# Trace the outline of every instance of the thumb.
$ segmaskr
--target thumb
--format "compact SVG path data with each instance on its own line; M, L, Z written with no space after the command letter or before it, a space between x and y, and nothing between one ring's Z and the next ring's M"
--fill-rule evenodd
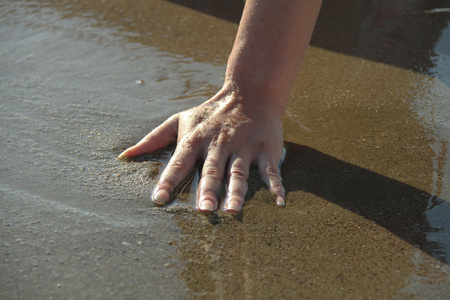
M143 154L150 153L160 149L176 141L178 133L178 129L179 113L169 118L162 124L153 130L151 132L135 145L129 148L120 154L116 159L124 159L124 158L137 156Z

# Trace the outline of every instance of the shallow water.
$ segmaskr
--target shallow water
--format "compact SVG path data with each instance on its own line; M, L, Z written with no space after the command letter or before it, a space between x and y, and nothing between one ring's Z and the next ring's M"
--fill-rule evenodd
M285 137L287 153L283 174L288 196L286 209L276 209L256 172L252 173L248 198L242 214L235 216L220 213L208 218L192 212L195 183L167 209L154 208L149 202L150 192L171 151L164 152L130 163L116 162L115 157L170 115L202 102L220 87L225 69L224 64L237 27L233 18L239 9L217 20L208 8L202 13L188 1L109 2L93 1L60 2L38 1L3 1L0 5L0 117L1 147L0 188L1 262L0 293L1 297L78 298L130 297L135 298L232 297L361 297L404 298L411 295L420 298L448 296L448 264L450 252L449 122L449 26L444 16L427 16L435 19L430 27L440 33L426 43L416 61L400 59L395 50L408 48L404 45L396 47L382 39L387 31L371 31L368 20L359 31L360 42L324 43L327 12L332 11L332 4L325 4L313 44L309 52L285 118ZM373 44L372 33L387 47L383 53L366 51ZM360 11L348 0L349 18ZM420 13L422 9L413 3L406 12ZM409 33L406 20L399 31ZM347 19L341 19L341 32L356 32L343 30Z
M2 207L0 211L2 260L0 290L2 297L75 297L85 298L124 295L179 298L185 293L185 285L178 281L174 270L163 265L176 263L175 249L170 243L180 238L180 231L170 217L149 205L148 200L153 181L149 179L152 163L148 162L138 167L131 164L120 164L114 159L124 148L135 142L136 138L174 112L198 103L198 96L209 92L210 86L217 88L221 81L223 69L195 62L190 59L129 42L117 34L117 29L100 28L96 20L82 17L63 18L56 9L43 7L40 2L10 1L1 3L0 29L1 43L1 99L0 103L1 155L4 159L1 168L0 193ZM182 101L166 103L167 99L185 99ZM143 80L145 84L137 84L136 80Z

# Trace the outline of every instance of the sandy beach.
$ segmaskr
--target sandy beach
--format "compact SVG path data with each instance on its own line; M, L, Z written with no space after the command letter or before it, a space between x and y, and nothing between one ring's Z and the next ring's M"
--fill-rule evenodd
M233 43L243 5L241 1L139 0L5 1L0 4L0 155L4 158L0 167L0 299L333 299L447 299L450 294L450 156L448 149L450 138L450 13L423 13L442 4L423 1L374 1L366 5L358 1L325 1L309 48L283 122L286 157L281 170L287 194L286 208L277 207L255 169L251 172L248 194L242 213L236 215L219 211L212 215L201 215L194 210L198 170L170 206L159 208L150 203L150 194L171 154L171 148L127 162L116 161L118 155L171 115L201 103L216 93L223 81L226 61Z

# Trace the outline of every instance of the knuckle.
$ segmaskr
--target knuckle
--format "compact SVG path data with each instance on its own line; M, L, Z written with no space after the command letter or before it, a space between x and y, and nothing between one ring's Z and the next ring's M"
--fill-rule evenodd
M260 153L264 153L269 154L272 152L273 152L273 145L264 140L265 141L261 141L257 143L256 144L256 145L258 148L260 152Z
M204 181L201 181L199 187L200 185L199 192L199 196L198 198L203 200L207 200L215 202L217 201L217 197L219 192L219 189L215 187L211 186L211 185Z
M230 176L238 179L247 180L247 176L246 171L245 173L242 169L236 168L232 168L230 171Z
M216 142L218 147L222 147L226 145L232 138L233 137L231 133L228 131L224 131L226 132L222 132L217 138L217 140Z
M204 169L204 176L215 178L219 178L220 177L220 173L218 169L216 167L210 166L209 167Z
M242 205L244 203L244 199L245 195L243 195L236 193L232 193L228 195L227 202L229 202L234 201L240 205Z
M202 132L198 130L194 130L191 134L188 135L187 143L188 142L192 144L196 144L201 142L203 138Z
M268 166L266 168L266 172L269 178L274 179L278 179L278 181L280 177L278 168L276 167L272 164L268 164Z
M200 134L196 131L194 131L181 137L180 141L178 142L182 145L188 145L186 146L194 145L200 143L202 138Z
M182 159L172 159L167 166L163 172L161 176L161 181L172 181L176 180L177 176L180 172L186 168L186 166Z
M169 117L164 123L166 124L170 124L178 120L179 116L178 112L177 114L175 114Z
M212 154L208 155L204 163L205 167L208 168L218 166L220 162L220 158L216 155L214 153L210 153Z
M284 196L285 194L285 190L280 180L275 182L271 183L270 189L273 193L277 195Z
M175 159L171 161L167 169L178 170L180 170L184 168L184 162L180 159Z
M232 164L230 169L229 172L230 177L233 177L238 179L247 180L248 178L248 171L247 173L249 167L248 167L242 158L237 158Z
M201 195L203 199L212 201L216 201L216 192L209 190L203 190L201 194Z
M174 188L174 184L173 181L164 179L161 179L158 183L156 189L159 190L163 189L168 191L171 192L172 192Z
M242 170L246 168L247 166L243 158L238 158L233 162L232 166L233 168L242 169Z
M220 169L220 159L215 156L212 155L208 156L204 163L203 170L203 176L211 177L215 179L220 179L223 175Z
M278 183L273 184L272 186L272 190L277 194L284 194L284 188L281 183L278 182Z

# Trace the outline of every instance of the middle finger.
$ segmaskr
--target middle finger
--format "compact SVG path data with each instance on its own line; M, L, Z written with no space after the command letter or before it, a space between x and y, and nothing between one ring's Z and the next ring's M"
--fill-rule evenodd
M202 173L198 188L197 203L197 209L202 212L214 212L217 208L217 196L218 192L222 186L225 169L227 158L224 151L216 148L216 149L209 151L208 152L203 166Z

